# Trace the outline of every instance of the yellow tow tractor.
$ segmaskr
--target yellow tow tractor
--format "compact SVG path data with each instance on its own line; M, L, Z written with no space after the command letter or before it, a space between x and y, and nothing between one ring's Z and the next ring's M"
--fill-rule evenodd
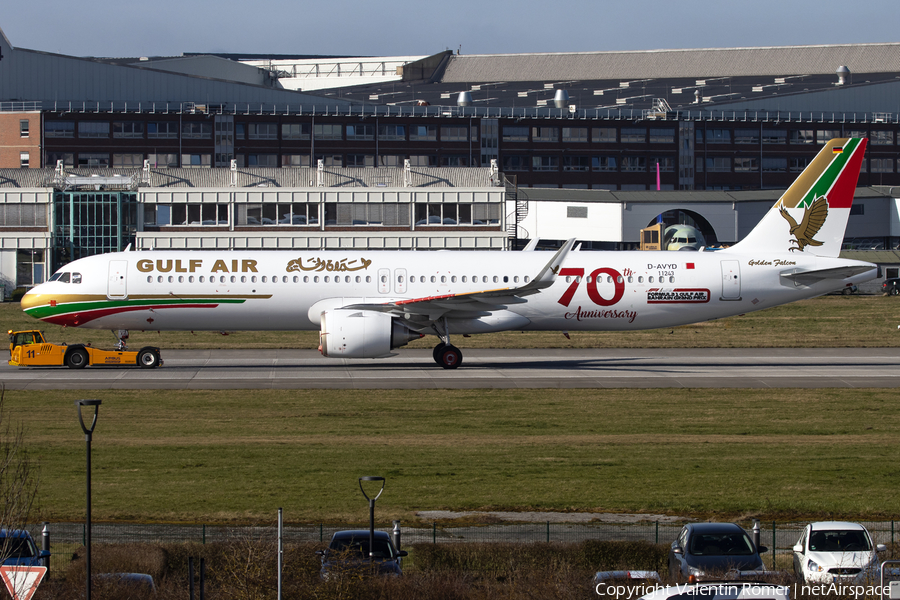
M145 368L154 368L163 364L158 347L145 347L137 351L128 351L124 347L114 350L104 350L83 344L63 345L48 343L40 330L13 331L9 329L10 355L9 364L15 366L66 366L72 369L79 369L89 365L135 365Z

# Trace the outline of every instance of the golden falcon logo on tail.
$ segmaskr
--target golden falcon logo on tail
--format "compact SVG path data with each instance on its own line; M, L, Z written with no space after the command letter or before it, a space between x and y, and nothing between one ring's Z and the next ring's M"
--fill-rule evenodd
M789 251L803 251L806 246L822 246L823 242L813 239L824 223L828 214L828 205L825 196L820 196L813 201L810 206L806 208L802 220L799 224L792 218L782 204L780 208L780 213L789 224L790 232L795 238L791 243L797 243L796 247L792 246Z

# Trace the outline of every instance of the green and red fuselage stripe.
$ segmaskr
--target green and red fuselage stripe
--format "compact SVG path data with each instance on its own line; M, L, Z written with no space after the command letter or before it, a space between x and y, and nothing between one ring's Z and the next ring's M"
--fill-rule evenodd
M162 299L154 298L144 299L103 300L46 304L26 309L26 313L35 318L52 324L72 326L82 325L90 321L107 316L128 312L144 310L160 310L174 308L215 308L221 304L243 304L248 298L204 298Z

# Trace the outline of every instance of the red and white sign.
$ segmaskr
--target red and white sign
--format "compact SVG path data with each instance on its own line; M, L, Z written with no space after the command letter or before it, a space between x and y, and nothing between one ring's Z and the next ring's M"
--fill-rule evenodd
M47 572L47 568L42 566L33 566L35 567L23 566L5 565L0 568L0 575L8 590L14 600L30 600Z

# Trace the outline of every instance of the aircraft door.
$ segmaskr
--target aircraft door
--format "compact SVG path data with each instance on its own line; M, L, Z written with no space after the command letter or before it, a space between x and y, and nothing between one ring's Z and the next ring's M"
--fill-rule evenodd
M128 262L125 260L110 260L108 270L108 289L107 296L111 299L121 299L127 297L127 285L126 287L127 266Z
M391 289L391 274L390 269L383 268L378 270L378 289L379 293L384 294L390 293Z
M406 269L394 269L395 290L397 294L405 294L407 289L407 274Z
M722 300L740 300L741 296L740 267L739 261L735 260L721 260L722 280Z

